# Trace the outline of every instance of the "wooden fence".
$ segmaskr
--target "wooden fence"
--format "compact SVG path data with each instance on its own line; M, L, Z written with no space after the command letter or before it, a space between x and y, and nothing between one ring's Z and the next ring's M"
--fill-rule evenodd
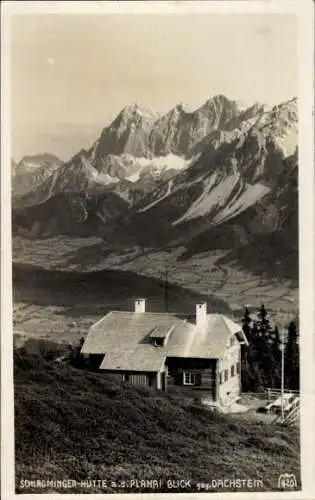
M268 400L269 400L273 397L277 397L281 396L281 389L279 389L267 388L266 393L267 391ZM288 389L284 389L284 394L293 394L297 396L301 395L300 394L300 391Z

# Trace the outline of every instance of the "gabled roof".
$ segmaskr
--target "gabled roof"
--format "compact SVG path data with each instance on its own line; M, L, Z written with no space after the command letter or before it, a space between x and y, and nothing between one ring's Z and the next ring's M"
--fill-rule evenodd
M105 356L100 367L102 369L145 371L158 371L167 357L174 357L216 359L222 356L227 346L230 335L238 334L242 336L243 341L247 342L240 326L224 316L219 314L209 314L204 329L197 328L195 323L188 322L183 316L166 313L153 313L147 312L143 313L112 311L90 328L81 351L84 354L104 354ZM155 330L168 339L164 346L158 347L153 344L152 339Z
M156 326L169 328L174 325L184 323L183 319L181 319L172 314L150 313L138 313L132 312L112 311L91 327L83 345L81 353L100 354L118 347L125 348L135 348L138 344L143 345L151 345L152 341L150 337L151 332Z
M108 351L104 357L99 369L113 370L134 371L142 371L147 372L154 371L154 372L158 371L163 367L165 359L165 352L162 352L150 345L139 345L134 348L124 348L124 346Z

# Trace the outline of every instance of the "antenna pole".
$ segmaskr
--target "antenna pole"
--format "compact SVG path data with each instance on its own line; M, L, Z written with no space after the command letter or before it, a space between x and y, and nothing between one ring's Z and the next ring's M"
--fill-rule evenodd
M165 271L165 275L164 290L165 310L167 313L168 311L168 271L166 267Z
M284 332L282 328L281 343L281 409L282 423L284 420Z

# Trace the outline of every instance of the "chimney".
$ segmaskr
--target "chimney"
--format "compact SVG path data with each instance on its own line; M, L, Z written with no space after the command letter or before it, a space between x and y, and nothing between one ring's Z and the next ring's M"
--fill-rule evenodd
M144 313L145 311L145 300L147 299L139 298L135 300L134 305L134 312L137 313Z
M199 327L204 327L206 326L207 318L207 304L205 301L204 303L200 303L196 304L196 326Z

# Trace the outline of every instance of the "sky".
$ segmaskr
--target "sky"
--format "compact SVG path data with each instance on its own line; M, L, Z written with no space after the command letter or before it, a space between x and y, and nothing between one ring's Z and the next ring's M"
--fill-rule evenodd
M12 151L13 158L17 161L27 154L53 153L65 161L82 148L89 148L98 137L102 129L110 123L124 106L135 102L163 114L181 101L190 108L197 108L210 97L219 94L251 104L258 101L270 105L280 103L297 95L297 28L295 15L289 14L238 14L190 13L156 14L84 14L16 15L12 17L10 38Z

